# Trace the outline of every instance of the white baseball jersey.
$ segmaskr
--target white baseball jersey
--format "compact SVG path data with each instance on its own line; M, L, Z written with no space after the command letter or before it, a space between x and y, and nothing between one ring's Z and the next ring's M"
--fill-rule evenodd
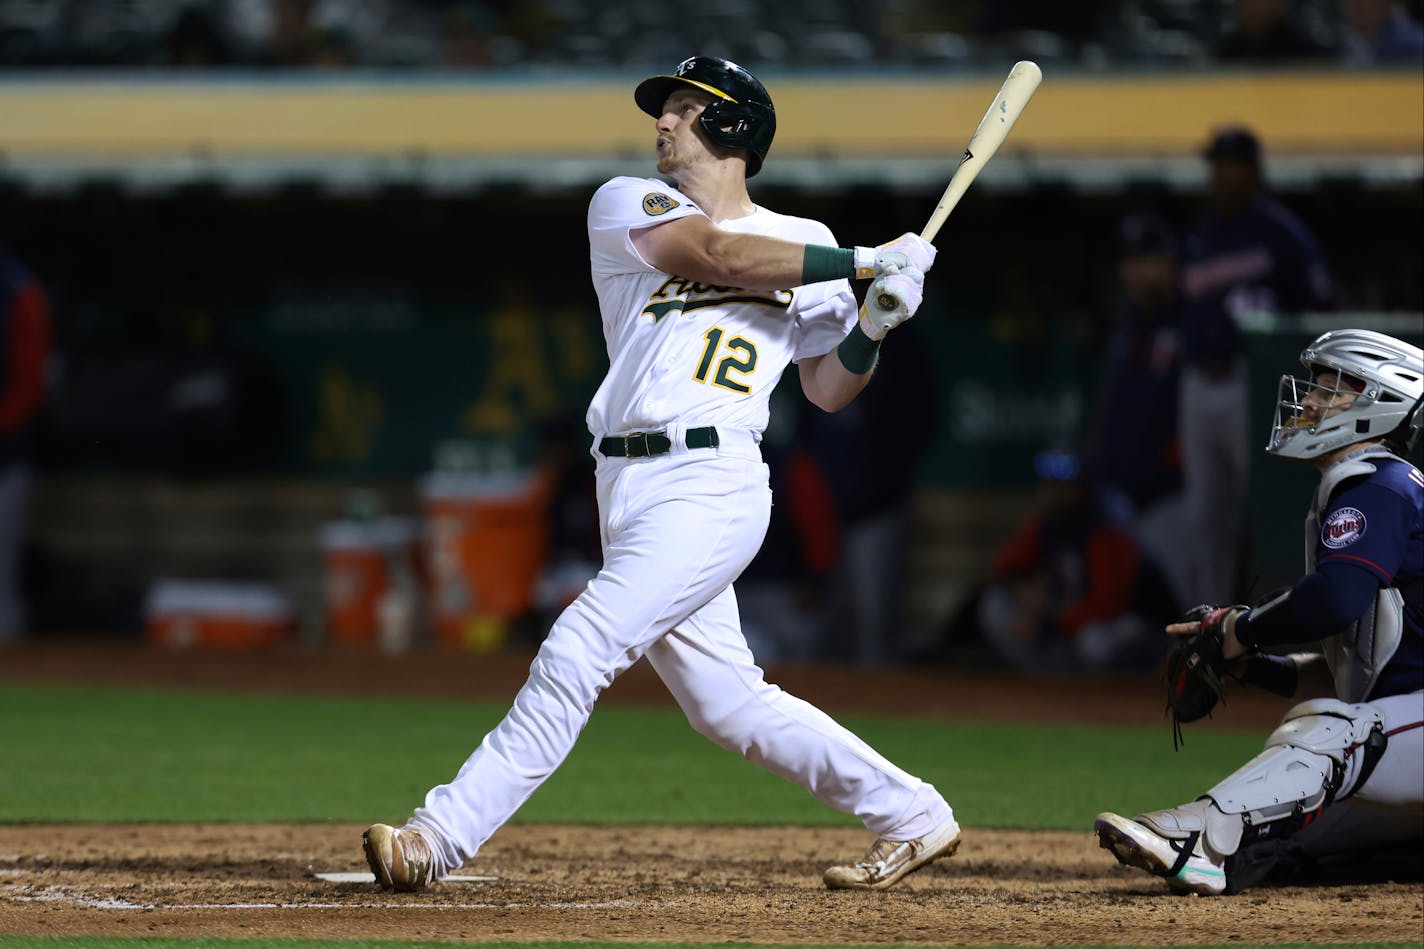
M848 282L842 279L771 293L707 286L658 272L635 252L629 233L640 226L703 212L660 180L623 177L608 182L594 195L589 214L591 261L612 365L588 412L589 430L597 437L715 424L722 439L716 449L672 450L656 457L600 457L595 472L604 558L602 568L550 628L508 715L485 738L450 783L433 788L410 820L431 846L433 871L437 879L463 864L516 811L571 750L603 688L645 655L696 729L718 744L807 789L830 807L858 816L874 834L909 841L953 822L953 810L934 787L897 767L821 711L767 682L741 630L733 583L759 550L770 518L769 468L749 446L767 424L769 395L790 360L827 353L843 339L857 313ZM759 209L719 227L833 245L824 225Z
M820 355L838 346L856 319L856 304L848 280L836 280L772 292L706 285L660 272L641 257L630 239L636 229L704 212L679 191L658 179L617 177L604 184L592 197L588 217L592 278L599 300L610 367L586 414L589 429L595 436L661 430L674 421L693 427L710 425L750 431L759 436L768 422L769 396L789 361ZM724 230L834 246L837 242L825 224L757 208L749 216L716 224Z

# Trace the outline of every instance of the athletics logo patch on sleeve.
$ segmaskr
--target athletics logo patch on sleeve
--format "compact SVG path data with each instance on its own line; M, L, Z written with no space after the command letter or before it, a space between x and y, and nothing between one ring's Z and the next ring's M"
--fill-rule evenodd
M1343 507L1331 513L1322 526L1321 541L1326 548L1337 549L1347 547L1361 538L1366 530L1366 518L1360 510L1350 507Z
M643 208L646 213L653 216L660 215L679 206L679 202L664 194L658 193L648 193L643 200Z

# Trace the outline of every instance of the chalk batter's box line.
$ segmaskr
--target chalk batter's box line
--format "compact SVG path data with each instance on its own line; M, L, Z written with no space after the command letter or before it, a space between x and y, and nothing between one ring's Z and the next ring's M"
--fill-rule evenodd
M514 909L581 909L644 908L653 904L637 901L534 903L447 903L339 902L280 902L166 904L137 902L115 898L100 898L53 891L20 895L13 898L14 902L39 903L60 903L88 909L132 911L242 910L415 909L454 910L487 909L505 910Z
M358 872L316 872L312 874L315 878L326 882L343 883L360 883L375 884L375 878L372 873L362 871ZM468 883L475 883L496 882L499 878L495 876L456 874L442 878L441 882Z

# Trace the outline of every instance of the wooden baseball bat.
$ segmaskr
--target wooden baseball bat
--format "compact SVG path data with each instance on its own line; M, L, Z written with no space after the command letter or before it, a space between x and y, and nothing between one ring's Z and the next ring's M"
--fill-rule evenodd
M1041 82L1042 74L1038 65L1030 61L1021 61L1015 64L968 142L960 162L942 196L921 233L923 239L933 242L941 227L968 187L1002 144Z
M998 150L1041 82L1042 74L1037 64L1031 61L1019 61L1013 67L969 141L954 174L920 235L926 241L933 242L948 216L977 175ZM883 293L879 304L888 310L900 306L898 299L891 294Z

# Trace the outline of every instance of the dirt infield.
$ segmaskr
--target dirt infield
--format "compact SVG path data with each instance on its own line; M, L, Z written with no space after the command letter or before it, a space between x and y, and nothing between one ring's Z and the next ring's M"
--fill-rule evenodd
M1417 940L1424 926L1419 885L1385 884L1276 889L1224 900L1174 896L1148 875L1123 871L1083 833L969 832L957 857L933 865L886 893L829 892L818 881L822 867L862 848L865 835L842 829L507 827L465 869L464 874L497 877L493 881L446 882L421 895L383 894L370 883L329 883L313 878L313 871L363 871L358 826L124 826L0 827L0 932L40 935L103 934L163 936L458 939L488 941L587 940L826 943L1042 944Z
M0 934L449 939L490 941L583 940L824 943L1013 944L1138 944L1419 941L1424 929L1424 890L1417 881L1271 887L1229 899L1171 896L1156 878L1119 868L1086 831L1046 833L968 829L961 851L884 893L828 892L819 881L824 865L858 855L869 842L865 833L845 829L511 826L500 831L462 873L490 879L446 883L417 895L383 894L368 882L323 882L314 873L364 871L357 825L0 825ZM121 643L23 645L0 654L0 680L310 691L509 698L522 680L528 656L475 657L419 654L395 660L362 653L294 650L274 655L228 657L154 653ZM932 669L871 673L850 669L772 669L771 679L836 711L880 711L949 719L1140 722L1161 717L1160 689L1151 681L1055 682ZM612 687L606 702L668 702L655 676L637 667ZM1266 727L1280 717L1281 704L1247 696L1224 711L1222 725Z

